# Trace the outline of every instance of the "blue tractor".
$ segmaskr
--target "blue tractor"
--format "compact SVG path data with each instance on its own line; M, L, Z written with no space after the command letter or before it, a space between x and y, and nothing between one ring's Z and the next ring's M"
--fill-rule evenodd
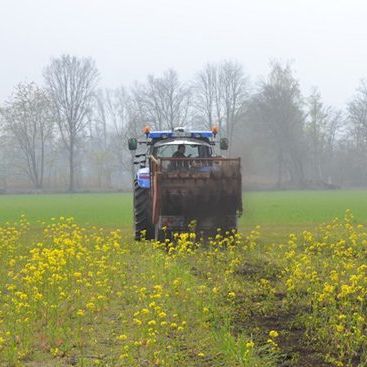
M189 130L180 127L170 131L152 131L148 128L144 128L145 138L141 140L130 138L128 142L129 150L136 151L139 147L143 147L142 151L136 154L134 163L137 167L134 179L134 213L135 235L136 241L143 238L162 240L177 232L185 232L194 223L195 230L206 235L214 234L219 227L223 231L237 229L237 219L242 213L241 170L240 158L231 159L220 156L219 151L228 149L228 140L224 138L217 140L217 128L210 131L203 131Z

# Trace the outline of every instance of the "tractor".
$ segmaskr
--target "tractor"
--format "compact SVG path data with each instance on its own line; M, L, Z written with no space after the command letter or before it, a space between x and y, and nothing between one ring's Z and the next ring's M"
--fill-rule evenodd
M128 139L128 149L134 153L138 148L143 147L142 151L135 154L133 163L136 167L134 177L134 210L135 240L154 239L161 241L177 232L185 232L190 229L205 235L214 235L219 228L224 232L237 229L237 219L242 214L241 165L240 158L224 158L218 153L228 149L228 138L217 139L218 129L214 128L209 131L188 130L181 126L172 130L162 131L152 131L148 128L144 128L145 137L141 140L134 138Z

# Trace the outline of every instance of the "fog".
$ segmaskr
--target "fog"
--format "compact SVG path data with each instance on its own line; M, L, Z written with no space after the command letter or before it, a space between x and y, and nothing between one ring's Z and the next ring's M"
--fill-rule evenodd
M57 0L13 1L1 0L0 5L0 42L1 46L0 99L6 98L13 86L21 80L42 82L41 70L51 57L66 53L95 58L102 76L102 87L113 87L144 79L147 73L160 73L170 67L177 69L183 78L189 78L208 61L216 62L225 59L234 59L243 64L249 74L256 77L266 73L269 58L296 61L298 76L306 93L314 84L319 86L327 103L340 106L349 98L359 79L366 74L365 67L367 53L366 42L367 30L365 24L367 9L364 1L301 0L259 1L242 1L230 0L224 3L218 0L183 1L169 0L108 1L96 0Z
M215 124L221 124L221 135L229 137L231 146L230 155L242 156L245 184L249 188L330 188L366 186L367 122L365 116L367 105L367 89L362 80L367 77L367 28L365 24L367 7L363 1L226 1L103 1L74 1L16 0L0 2L0 43L1 47L0 88L1 127L0 136L0 188L3 192L44 191L64 191L70 188L70 148L62 130L61 106L55 106L55 93L46 72L58 60L65 60L66 55L80 66L89 63L95 76L84 105L85 113L79 122L80 128L75 137L75 190L122 190L129 188L131 155L126 148L126 137L139 134L145 123L158 127L183 125L207 128ZM215 70L216 75L230 75L240 84L239 96L227 116L222 100L220 114L214 103L212 117L208 120L199 76L209 70ZM149 98L159 91L151 86L170 84L179 97L186 101L175 121L157 120L157 111L149 110ZM24 121L33 126L42 120L46 135L24 136ZM284 92L288 97L287 101L270 98L270 90ZM37 142L31 150L24 148L26 139ZM33 103L25 107L24 99L31 99Z

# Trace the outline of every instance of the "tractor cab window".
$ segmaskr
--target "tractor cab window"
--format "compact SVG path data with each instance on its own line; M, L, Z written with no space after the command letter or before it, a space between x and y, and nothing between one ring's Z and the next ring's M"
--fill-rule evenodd
M211 149L209 146L197 144L185 144L185 156L189 158L207 158L211 156ZM158 158L171 158L178 150L179 144L165 144L167 145L162 145L154 148L153 155Z

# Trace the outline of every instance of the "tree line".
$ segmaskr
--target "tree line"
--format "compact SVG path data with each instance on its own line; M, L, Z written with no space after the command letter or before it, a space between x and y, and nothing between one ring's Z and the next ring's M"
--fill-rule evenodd
M241 64L231 60L218 63L208 63L188 81L181 80L175 70L169 69L161 75L148 75L144 82L137 82L128 88L122 85L115 89L103 89L99 88L100 74L93 59L62 55L54 59L43 70L43 85L22 82L15 86L9 97L0 104L0 191L44 190L55 191L104 190L129 189L132 173L131 154L127 149L127 139L132 136L141 136L144 125L149 125L154 129L172 129L178 125L207 130L218 125L221 136L229 139L230 147L229 156L242 156L245 186L249 188L331 188L367 186L367 82L362 80L342 110L324 103L319 90L315 86L308 96L303 95L291 64L274 61L270 62L268 74L253 82Z

